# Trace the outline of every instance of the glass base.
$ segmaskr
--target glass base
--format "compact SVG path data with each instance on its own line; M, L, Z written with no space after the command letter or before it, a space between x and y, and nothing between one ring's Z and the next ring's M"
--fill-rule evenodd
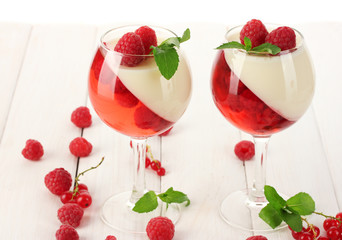
M172 220L174 224L179 220L181 211L179 205L175 204L169 204L168 208L166 208L166 204L160 201L156 209L148 213L137 213L132 211L133 205L129 201L131 195L131 191L120 193L109 198L104 204L102 208L101 218L107 225L115 229L123 232L132 233L146 233L146 226L150 219L158 216L162 216L167 217Z
M248 195L251 189L246 189L248 190L243 190L234 192L228 195L222 202L220 208L220 214L224 221L233 227L246 231L261 232L270 232L279 230L288 226L284 222L279 226L277 228L273 229L267 224L259 217L259 213L263 207L265 207L268 203L265 197L256 198L255 201L251 201Z

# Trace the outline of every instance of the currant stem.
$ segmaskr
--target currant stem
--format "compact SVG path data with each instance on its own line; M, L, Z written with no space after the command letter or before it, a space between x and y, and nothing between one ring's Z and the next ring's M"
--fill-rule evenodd
M302 221L304 221L313 233L314 234L313 238L314 236L314 240L317 240L317 235L318 235L314 228L314 225L309 223L307 219L308 218L301 217Z
M104 157L102 157L101 161L95 166L93 167L89 167L91 168L87 169L84 171L78 174L75 179L75 187L73 193L72 200L75 197L78 191L78 187L79 183L77 182L79 182L79 178L82 174L82 176L87 172L91 170L95 169L101 165L104 160Z
M147 151L150 156L150 157L153 162L158 163L158 159L157 161L153 156L151 148L152 147L147 144ZM159 164L157 164L158 170L160 168Z

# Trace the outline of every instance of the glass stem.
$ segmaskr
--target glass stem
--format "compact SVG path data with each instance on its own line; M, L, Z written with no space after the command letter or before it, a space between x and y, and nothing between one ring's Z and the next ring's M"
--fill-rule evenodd
M133 156L135 169L134 170L133 188L130 200L130 204L133 205L144 195L146 189L145 182L145 167L146 151L146 147L147 139L137 139L131 138L132 142Z
M266 183L266 170L267 150L270 137L268 136L264 137L260 137L254 136L255 152L255 170L253 184L252 189L249 195L250 200L251 202L264 204L262 203L268 202L267 201L264 194L264 187Z

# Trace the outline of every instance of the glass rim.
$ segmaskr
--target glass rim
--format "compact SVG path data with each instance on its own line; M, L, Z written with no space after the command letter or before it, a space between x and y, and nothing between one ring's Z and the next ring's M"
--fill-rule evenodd
M295 31L296 35L298 35L301 37L301 41L299 45L297 47L297 45L293 48L285 50L280 51L278 54L274 55L273 55L269 53L258 53L258 55L267 56L276 56L285 54L293 51L299 49L303 48L304 44L304 37L302 33L295 28L291 27L289 27ZM227 40L227 37L231 32L240 28L242 29L244 25L238 25L228 29L224 35L226 40ZM268 25L274 27L274 29L280 27L284 26L284 25L269 23L264 24L267 30ZM246 50L242 49L237 49L242 52L247 53Z
M176 33L171 30L170 29L159 26L154 25L150 25L130 24L126 24L128 25L124 25L112 28L103 33L100 38L100 47L108 52L109 52L124 56L146 57L151 57L153 56L152 52L149 54L132 54L122 53L110 48L105 44L104 39L109 33L117 31L121 29L127 28L131 28L136 27L138 30L138 28L143 26L147 26L153 29L154 30L159 29L163 31L168 32L176 37L178 37ZM129 31L125 32L128 33Z

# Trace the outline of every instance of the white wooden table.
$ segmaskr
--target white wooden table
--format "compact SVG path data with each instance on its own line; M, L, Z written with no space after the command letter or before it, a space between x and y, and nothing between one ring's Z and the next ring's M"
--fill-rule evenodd
M101 157L105 155L105 161L100 168L82 177L81 181L87 184L93 197L93 204L85 213L83 220L77 230L82 240L100 240L111 234L120 239L148 239L143 235L124 234L106 226L100 219L100 207L110 195L130 189L132 184L132 158L128 138L108 128L93 112L93 126L82 131L70 122L70 114L76 107L84 105L91 107L87 96L87 80L88 70L100 35L112 26L72 25L30 25L14 23L0 23L0 229L0 239L54 239L54 235L60 224L56 216L57 210L61 205L60 200L46 189L43 178L48 172L60 166L75 175L78 161L68 150L70 140L82 135L93 144L93 151L90 156L79 160L79 171L97 164ZM253 234L231 228L219 217L218 208L221 201L229 193L250 185L253 175L253 160L244 164L234 156L233 149L236 143L247 136L229 124L214 106L209 85L212 63L216 53L214 48L221 43L228 24L171 24L166 26L180 35L187 26L192 30L192 39L183 46L191 66L193 77L193 93L191 102L185 114L167 137L155 137L148 141L156 158L161 160L167 171L165 176L161 178L151 171L147 171L147 185L150 190L163 191L172 186L176 189L185 192L192 201L189 207L183 209L182 217L176 226L175 240L212 239L242 240ZM309 23L296 26L305 36L316 68L317 85L313 104L300 121L287 130L273 136L270 143L267 182L289 196L301 191L307 192L316 200L316 209L333 215L342 210L342 93L342 78L341 55L342 23ZM42 160L35 162L25 160L20 153L28 138L39 140L44 146L45 154ZM268 239L292 239L288 229L267 235ZM315 217L312 222L321 226L323 219Z

